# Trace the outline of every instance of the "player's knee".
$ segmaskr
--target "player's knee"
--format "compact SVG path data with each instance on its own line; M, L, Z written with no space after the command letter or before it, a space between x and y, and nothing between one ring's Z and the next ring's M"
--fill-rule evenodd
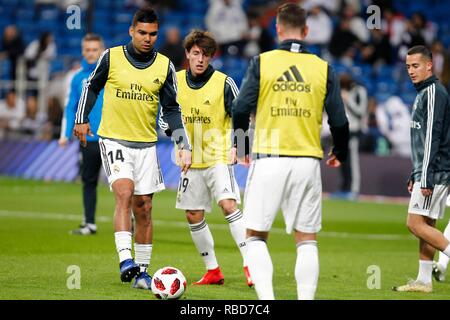
M204 212L199 210L193 211L195 210L187 210L186 212L186 216L188 223L192 224L201 222L204 218Z
M407 227L412 234L416 235L420 234L421 226L416 220L412 219L408 219L407 222Z
M225 215L228 215L236 211L237 209L237 205L235 200L230 199L226 199L219 202L220 207L221 205L222 210Z
M117 188L119 189L115 190L116 197L123 202L130 202L133 195L133 190L129 188Z

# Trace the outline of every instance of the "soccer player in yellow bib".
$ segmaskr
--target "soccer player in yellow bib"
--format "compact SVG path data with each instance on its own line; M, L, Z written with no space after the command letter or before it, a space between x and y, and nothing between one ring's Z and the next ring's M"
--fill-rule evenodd
M295 240L297 247L297 259L294 272L297 285L298 299L314 299L319 273L319 265L316 235L321 228L321 201L322 187L319 161L324 157L320 141L323 108L327 112L334 145L326 165L338 168L348 153L349 128L340 92L339 81L327 62L308 52L302 40L307 36L306 13L300 6L290 3L278 7L276 30L280 44L278 49L260 54L251 60L238 97L233 104L233 124L236 131L239 159L242 159L245 150L239 133L248 129L250 113L256 113L251 165L247 180L244 204L244 219L247 232L247 259L249 270L259 299L274 299L272 280L273 274L273 266L266 242L273 222L281 206L288 234L294 231Z
M88 80L83 90L76 115L74 133L79 138L82 145L86 145L86 135L91 134L88 116L94 105L100 91L104 88L104 99L101 120L98 133L103 166L116 201L114 218L115 242L119 258L120 279L124 282L131 282L135 277L134 288L150 289L151 279L147 272L151 257L153 231L151 214L153 194L164 189L164 182L157 157L155 144L157 140L156 121L159 102L162 107L163 117L174 132L174 138L178 144L180 160L183 172L187 172L191 161L190 145L182 122L181 109L176 98L177 90L175 69L171 61L153 49L158 33L158 22L156 14L151 8L136 11L129 32L132 40L126 45L106 49ZM131 209L135 218L135 261L132 256Z
M239 189L235 179L232 164L233 160L229 151L233 152L231 138L232 133L231 114L231 106L238 93L238 89L232 78L216 70L210 65L210 61L217 48L217 44L211 33L194 29L184 40L184 45L190 68L178 72L177 76L179 88L178 95L186 128L192 144L192 165L190 170L181 176L177 197L176 208L185 210L193 241L204 261L207 272L195 285L223 284L224 278L215 255L213 238L205 218L205 211L210 212L213 196L221 208L229 225L231 233L243 257L244 263L244 270L247 277L247 284L252 287L245 261L245 229L243 223L242 214L237 205L240 201Z

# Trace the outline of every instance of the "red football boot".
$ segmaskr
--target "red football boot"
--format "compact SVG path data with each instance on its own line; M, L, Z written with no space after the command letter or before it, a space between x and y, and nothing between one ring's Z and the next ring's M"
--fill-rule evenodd
M250 288L251 287L254 285L251 278L248 268L248 266L244 266L244 271L246 279L247 284Z
M215 268L217 269L208 270L204 276L198 281L193 284L196 285L208 285L213 284L222 285L224 282L224 277L220 269L220 267Z

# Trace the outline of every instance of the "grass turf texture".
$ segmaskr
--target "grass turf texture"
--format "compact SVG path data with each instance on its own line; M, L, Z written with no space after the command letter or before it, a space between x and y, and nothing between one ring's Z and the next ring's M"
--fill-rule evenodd
M157 299L148 291L132 289L130 284L122 284L119 280L118 259L115 249L112 219L114 207L113 195L104 184L99 188L97 218L98 235L85 237L70 235L69 231L77 227L81 219L81 185L76 183L72 184L0 178L0 299ZM418 268L418 241L410 236L405 224L407 206L403 205L381 204L324 200L323 205L323 228L319 236L320 274L316 299L450 299L450 281L439 283L434 282L434 292L430 294L410 293L399 293L391 291L392 286L406 283L409 278L415 278ZM155 194L153 211L154 227L154 245L150 273L168 264L180 268L188 280L187 290L182 299L257 299L254 290L246 287L240 254L231 236L227 223L217 207L207 217L215 242L218 260L225 277L225 284L221 286L192 286L191 283L199 279L205 271L204 265L191 240L184 213L174 208L176 194L173 190ZM283 220L279 213L269 238L269 248L274 264L274 286L276 299L296 299L296 288L294 276L295 246L292 236L285 234ZM80 266L81 275L81 289L68 289L66 282L71 275L67 271L70 265ZM368 267L373 265L380 267L381 289L368 289ZM442 230L449 219L438 221L438 227Z

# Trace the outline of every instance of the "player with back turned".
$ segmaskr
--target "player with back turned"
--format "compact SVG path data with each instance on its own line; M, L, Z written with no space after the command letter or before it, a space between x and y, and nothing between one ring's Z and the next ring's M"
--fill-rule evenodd
M151 8L139 9L134 16L129 32L132 39L128 44L107 49L103 54L93 72L85 85L76 116L75 134L80 140L82 144L86 144L86 135L90 133L88 116L94 105L98 94L104 87L104 99L101 122L98 132L103 164L111 188L115 196L115 213L114 217L115 241L120 263L120 277L123 282L131 282L135 276L134 288L150 289L151 279L147 272L151 257L153 245L153 228L151 215L153 194L165 189L162 175L156 153L156 120L158 112L158 104L161 104L163 116L174 134L174 138L178 145L180 161L183 172L187 172L191 159L190 146L182 120L180 107L176 99L177 91L176 79L174 66L168 58L154 50L154 45L157 39L159 25L156 13ZM131 211L135 218L135 261L132 256Z
M244 156L242 133L248 130L250 113L256 113L252 153L253 157L247 180L244 204L244 219L247 232L247 259L250 275L253 281L259 299L275 299L272 284L273 266L266 242L273 222L280 206L283 212L287 233L294 231L295 240L297 247L297 259L294 272L297 283L298 299L314 299L319 273L319 265L316 235L321 228L321 201L322 187L319 161L324 157L320 141L323 108L327 112L334 145L326 164L336 168L347 158L349 133L348 123L340 93L339 80L327 62L308 52L303 40L308 34L306 23L306 12L296 4L290 3L278 7L276 29L280 43L279 48L256 56L251 61L241 87L240 93L233 105L233 121L237 143L239 160Z

